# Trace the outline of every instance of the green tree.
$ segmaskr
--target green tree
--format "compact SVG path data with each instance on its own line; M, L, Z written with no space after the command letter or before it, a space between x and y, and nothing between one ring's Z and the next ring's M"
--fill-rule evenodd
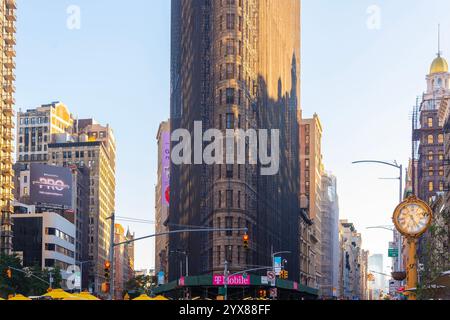
M22 270L22 266L20 258L16 255L7 255L1 254L0 257L0 297L5 298L12 294L22 294L27 295L30 289L30 281L26 278L24 273L13 270L16 269ZM6 274L6 270L11 267L15 269L12 269L12 277L8 278Z
M420 245L419 261L422 266L422 268L419 273L420 282L419 282L417 295L419 299L434 299L439 297L439 292L435 290L430 290L430 286L432 286L433 282L441 273L450 269L450 208L444 208L444 210L439 211L435 209L435 215L433 223L421 240Z
M151 293L151 289L156 285L155 281L155 277L142 275L140 275L131 279L127 282L126 283L124 287L125 291L123 294L128 293L131 299L135 298L141 295L142 294L149 294Z

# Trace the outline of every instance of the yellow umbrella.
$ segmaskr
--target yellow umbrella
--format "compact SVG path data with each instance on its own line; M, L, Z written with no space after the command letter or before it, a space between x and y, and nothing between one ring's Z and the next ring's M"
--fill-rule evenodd
M82 292L80 293L75 293L74 296L80 297L86 300L100 300L100 299L92 295L88 292Z
M21 300L25 301L29 301L33 300L20 294L18 294L13 297L8 300L18 301L20 300L23 301Z
M87 300L89 300L80 296L76 296L74 295L71 297L64 298L61 300L68 301L74 301Z
M61 300L67 298L71 298L75 297L75 296L69 293L68 293L61 289L54 289L49 292L46 294L42 296L47 297L49 297L55 300Z
M165 297L160 295L159 295L154 298L151 299L154 300L159 300L161 301L166 300L170 300Z
M142 301L144 300L148 301L151 300L155 300L151 298L148 295L144 294L142 294L142 295L132 300L138 300Z

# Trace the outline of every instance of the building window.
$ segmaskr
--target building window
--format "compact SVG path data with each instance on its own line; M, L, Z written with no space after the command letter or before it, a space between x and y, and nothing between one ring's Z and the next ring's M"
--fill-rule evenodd
M429 161L433 161L434 157L433 151L429 151L428 154L428 159Z
M434 139L433 135L428 135L427 140L428 144L434 144Z
M431 181L430 181L428 186L429 192L433 192L434 190L434 183Z
M235 64L233 63L227 63L226 66L226 79L234 79L235 77Z
M429 172L429 176L433 176L434 174L434 170L432 166L430 166L428 172Z
M238 191L238 197L237 202L238 200L237 206L240 210L241 206L241 191Z
M227 190L226 193L226 202L227 208L232 208L233 204L233 190Z
M233 227L233 218L231 217L226 217L225 219L226 225L226 229L232 229ZM226 236L231 237L232 235L232 230L227 230L226 232Z
M233 39L229 39L227 42L226 53L226 55L235 55L235 41Z
M226 178L233 178L233 165L227 165L226 168Z
M231 30L235 28L235 14L227 14L226 17L226 25L228 30Z
M444 176L444 168L445 167L441 166L439 168L439 176Z
M433 127L433 119L434 118L430 117L428 119L428 127L431 127L429 128Z
M439 144L443 144L444 142L444 135L443 134L439 134L438 137L438 142Z
M439 160L442 161L444 160L444 155L442 151L439 151Z
M235 89L233 88L227 88L226 91L226 104L234 104L235 102Z
M441 181L439 184L439 189L442 193L444 190L444 183Z
M226 115L226 129L234 129L234 114L230 113Z
M221 247L219 246L217 246L217 265L221 265L222 264L221 257Z

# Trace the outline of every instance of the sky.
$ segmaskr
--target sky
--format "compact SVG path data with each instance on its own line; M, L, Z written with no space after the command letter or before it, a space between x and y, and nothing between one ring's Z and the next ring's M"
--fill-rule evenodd
M365 229L371 226L390 225L392 213L398 201L398 181L378 179L399 177L395 168L373 165L353 166L352 161L366 159L397 161L407 167L411 147L410 114L416 99L425 89L425 77L437 52L437 24L441 24L443 56L450 55L450 2L446 0L302 0L302 109L306 118L318 113L324 127L323 150L325 168L337 176L341 218L350 220L363 235L363 246L373 254L384 253L386 265L391 262L387 258L388 243L393 237L388 231ZM117 140L116 212L118 216L154 220L154 204L157 169L157 153L156 136L159 123L169 118L170 66L170 1L164 0L57 0L18 0L16 105L17 109L31 108L54 101L64 102L73 114L80 118L92 117L103 124L111 124ZM136 243L136 269L152 268L154 264L153 240ZM155 225L122 223L141 237L153 233ZM73 6L79 9L79 25L73 22Z

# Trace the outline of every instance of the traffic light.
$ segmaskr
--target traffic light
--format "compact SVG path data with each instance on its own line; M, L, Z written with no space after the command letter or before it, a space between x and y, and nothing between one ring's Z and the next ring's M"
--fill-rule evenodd
M249 248L249 236L250 235L246 234L243 236L243 240L244 248L247 249Z
M109 282L105 282L103 283L102 283L101 287L101 291L104 293L109 293L110 291L110 286Z
M9 279L13 278L12 277L12 271L9 267L6 271L6 277Z
M110 278L110 273L111 263L109 261L105 261L104 266L104 276L107 282L109 282Z
M259 297L262 298L266 298L267 296L267 291L263 289L260 289L259 292Z

